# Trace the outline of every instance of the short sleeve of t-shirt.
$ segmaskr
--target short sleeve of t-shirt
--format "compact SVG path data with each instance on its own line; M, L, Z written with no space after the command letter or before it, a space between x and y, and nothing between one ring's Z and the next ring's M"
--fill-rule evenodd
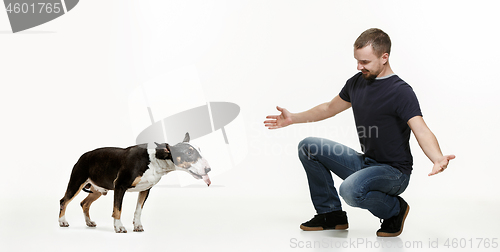
M402 120L406 122L415 116L422 116L418 100L411 86L407 85L400 85L397 92L398 96L394 101L395 109L396 113Z
M344 101L351 102L350 95L351 87L355 81L353 79L357 76L353 76L349 80L348 79L346 83L339 94L340 98L342 98Z

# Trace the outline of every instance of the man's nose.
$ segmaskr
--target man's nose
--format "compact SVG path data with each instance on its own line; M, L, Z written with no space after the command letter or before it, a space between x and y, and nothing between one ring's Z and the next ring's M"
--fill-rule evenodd
M365 68L361 65L363 64L358 63L357 66L357 70L360 71Z

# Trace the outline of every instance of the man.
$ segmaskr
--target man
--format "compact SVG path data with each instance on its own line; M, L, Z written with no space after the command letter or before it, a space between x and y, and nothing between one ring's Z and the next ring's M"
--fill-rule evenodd
M369 210L373 215L383 220L381 227L377 232L377 236L393 237L401 234L405 219L409 211L409 204L399 196L408 186L413 163L409 145L410 131L413 132L421 148L434 165L428 176L437 174L445 170L450 160L456 157L453 155L443 156L436 138L424 122L417 98L411 87L392 72L389 62L391 42L389 36L380 29L369 29L362 33L354 43L354 54L359 72L347 81L340 93L331 100L302 113L291 113L282 107L277 107L281 114L267 117L264 125L270 129L275 129L298 123L313 122L332 117L345 110L352 107L363 155L339 143L325 139L309 137L299 143L299 157L306 172L312 201L317 213L311 220L301 224L300 228L304 231L348 228L347 214L342 210L339 194L351 206ZM344 180L337 193L330 171Z

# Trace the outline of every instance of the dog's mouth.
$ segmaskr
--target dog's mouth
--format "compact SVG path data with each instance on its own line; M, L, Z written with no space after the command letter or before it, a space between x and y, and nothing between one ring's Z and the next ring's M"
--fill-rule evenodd
M203 181L208 185L206 186L210 186L211 182L209 177L208 174L202 175L197 174L193 172L190 169L189 172L194 178L199 179L203 179Z

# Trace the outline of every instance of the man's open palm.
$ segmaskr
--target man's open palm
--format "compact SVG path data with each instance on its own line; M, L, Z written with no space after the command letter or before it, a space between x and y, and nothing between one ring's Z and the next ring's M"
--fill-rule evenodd
M278 106L276 108L282 113L279 115L270 115L266 117L268 120L264 121L265 126L269 129L276 129L288 126L288 125L292 124L291 113L287 110Z
M435 163L431 173L428 174L428 176L430 176L443 172L447 167L449 163L449 161L455 158L455 155L446 155L448 156L443 156L439 161Z

